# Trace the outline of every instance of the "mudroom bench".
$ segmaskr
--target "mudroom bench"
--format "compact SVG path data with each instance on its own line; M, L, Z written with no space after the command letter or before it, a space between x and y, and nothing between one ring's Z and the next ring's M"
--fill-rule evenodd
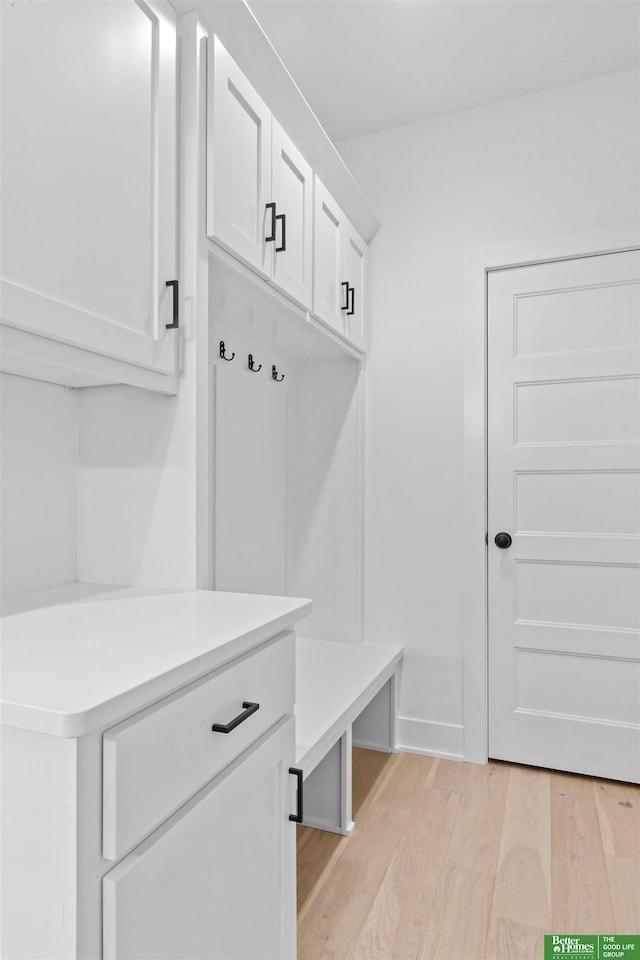
M353 644L298 637L296 641L296 767L301 770L304 784L303 824L349 836L355 827L352 817L352 746L394 753L397 748L397 696L403 652L400 645Z

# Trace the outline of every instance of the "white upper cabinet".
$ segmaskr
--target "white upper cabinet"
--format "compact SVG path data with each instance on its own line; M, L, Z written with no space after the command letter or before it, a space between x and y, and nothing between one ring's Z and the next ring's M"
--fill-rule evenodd
M2 52L4 77L2 107L2 322L33 343L43 338L162 374L175 374L176 329L165 329L173 320L173 288L165 284L176 279L176 18L168 3L127 0L88 3L60 2L2 4Z
M367 245L355 229L318 177L315 177L314 222L314 280L313 309L314 315L362 350L366 349L366 332L365 321L367 278Z
M214 37L212 42L213 54L213 91L210 101L208 151L208 235L259 272L304 307L311 307L312 283L312 171L308 164L218 39Z
M344 333L343 307L346 306L346 282L343 287L344 230L345 218L340 208L318 178L315 177L314 259L314 279L313 312L317 317L340 333Z
M282 289L303 305L310 306L312 297L312 218L313 212L312 197L313 181L311 168L277 121L273 116L272 121L272 196L275 203L275 240L272 276L274 281Z
M348 296L347 310L343 311L345 336L361 349L366 350L366 300L368 285L367 267L368 253L367 244L358 233L348 219L345 223L344 270L345 295Z
M208 155L208 234L266 276L270 276L273 247L265 242L272 218L265 205L271 198L271 113L218 39L213 37L213 89L210 101Z

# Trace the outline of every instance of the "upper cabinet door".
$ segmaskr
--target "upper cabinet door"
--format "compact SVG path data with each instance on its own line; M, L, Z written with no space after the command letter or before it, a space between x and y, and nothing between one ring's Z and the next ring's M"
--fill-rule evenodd
M343 287L343 258L344 216L340 208L320 180L316 176L314 195L314 277L313 310L317 317L344 336L345 330L344 313L346 309L347 299L346 283Z
M348 300L347 309L344 313L345 331L345 336L364 352L366 348L366 329L365 325L367 284L367 245L349 221L345 221L344 267L344 279L347 284Z
M275 283L303 306L310 308L312 297L312 243L313 239L312 222L312 172L311 168L274 117L272 123L272 199L276 205L276 223L273 266L273 279Z
M10 326L162 373L175 373L176 331L165 328L172 320L172 291L165 282L176 279L176 18L169 4L127 0L87 3L59 2L3 4L2 52L4 75L2 110L3 133L2 162L2 321Z
M218 39L214 37L211 42L213 87L209 102L207 175L208 179L208 235L240 256L264 275L270 277L274 243L266 242L272 222L271 212L265 208L271 197L271 113Z

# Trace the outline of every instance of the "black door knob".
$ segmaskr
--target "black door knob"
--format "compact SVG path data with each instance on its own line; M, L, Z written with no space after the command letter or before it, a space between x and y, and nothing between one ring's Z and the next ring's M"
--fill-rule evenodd
M499 532L495 537L494 541L497 547L501 549L506 549L510 547L512 543L512 537L508 533L504 532Z

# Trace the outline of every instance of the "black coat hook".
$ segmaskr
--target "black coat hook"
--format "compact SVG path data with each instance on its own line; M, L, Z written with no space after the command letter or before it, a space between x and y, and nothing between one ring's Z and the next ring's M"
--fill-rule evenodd
M235 352L234 351L230 357L226 357L226 350L224 341L221 340L219 343L219 354L220 358L225 359L223 360L229 361L233 360L235 356Z
M258 372L262 367L262 363L256 366L252 354L248 354L248 369L253 372Z
M272 365L272 379L275 381L280 382L285 379L285 375L278 376L278 372L275 365Z

